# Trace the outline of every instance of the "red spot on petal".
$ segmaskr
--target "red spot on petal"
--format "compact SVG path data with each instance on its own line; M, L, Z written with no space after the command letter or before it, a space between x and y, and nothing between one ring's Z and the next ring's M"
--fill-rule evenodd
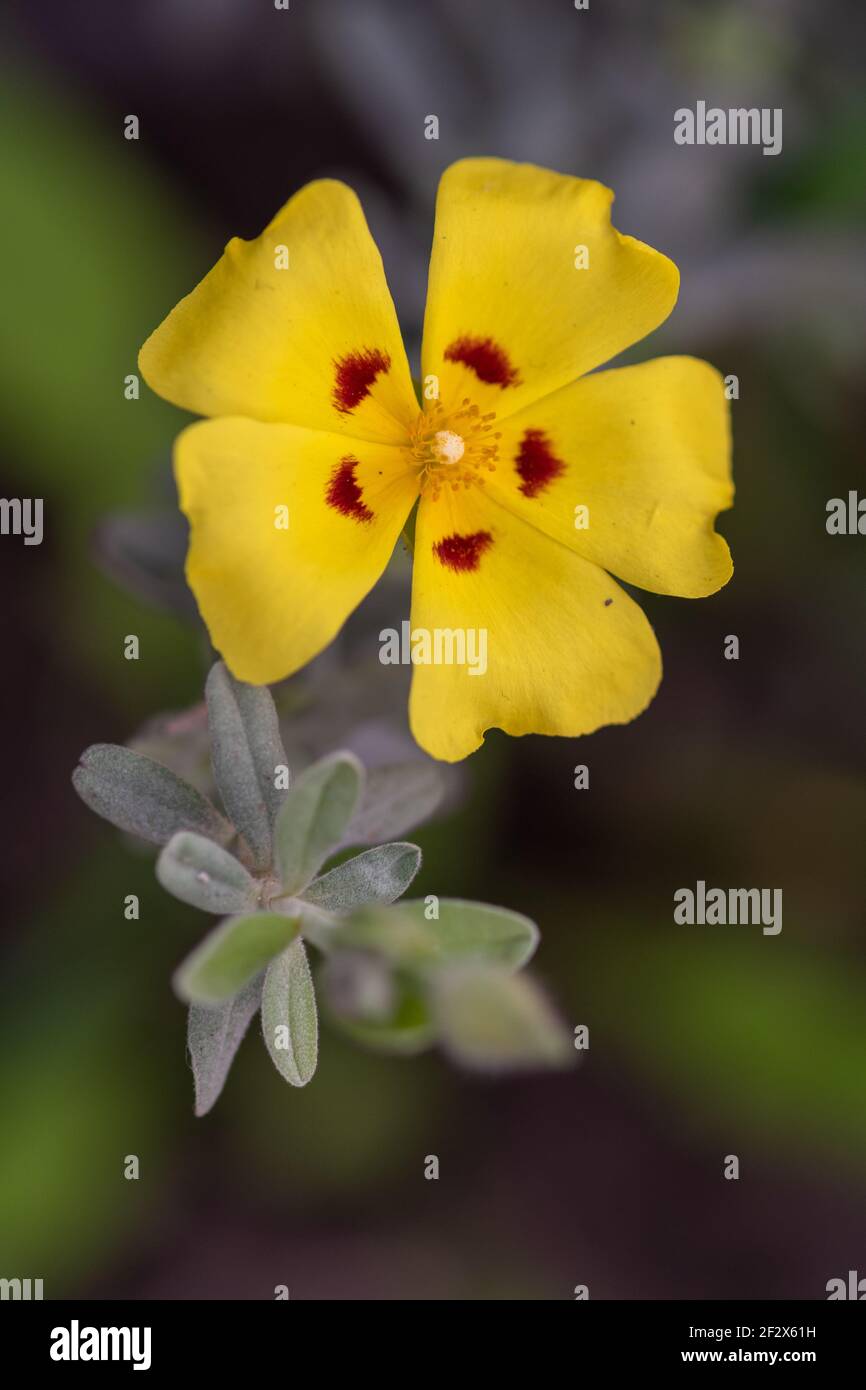
M433 551L440 563L456 572L465 572L477 570L481 557L493 542L493 536L485 530L463 535L456 534L446 537L434 544Z
M373 520L374 514L364 502L362 492L355 476L359 461L351 456L346 456L333 471L326 493L326 503L342 514L357 521L367 523Z
M490 338L480 338L468 336L462 336L450 344L444 351L445 360L462 363L469 367L483 383L497 385L503 388L519 384L519 376L517 371L511 364L507 353Z
M366 397L377 376L390 368L391 360L389 355L377 349L364 349L334 360L336 377L333 398L334 407L342 413L352 412Z
M516 468L521 480L520 491L528 498L535 497L565 471L565 463L554 455L549 438L543 431L536 429L528 429L524 434L515 463Z

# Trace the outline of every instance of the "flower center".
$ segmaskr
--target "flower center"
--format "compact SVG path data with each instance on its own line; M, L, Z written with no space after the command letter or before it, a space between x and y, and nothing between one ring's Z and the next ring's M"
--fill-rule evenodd
M433 442L433 450L442 464L455 464L463 457L465 450L465 442L460 435L450 430L440 430L435 434Z
M439 402L434 402L419 415L411 434L411 455L421 474L420 487L422 495L436 500L445 486L455 491L484 481L483 473L495 470L500 433L492 431L496 412L482 414L479 407L466 398L458 408L446 414Z

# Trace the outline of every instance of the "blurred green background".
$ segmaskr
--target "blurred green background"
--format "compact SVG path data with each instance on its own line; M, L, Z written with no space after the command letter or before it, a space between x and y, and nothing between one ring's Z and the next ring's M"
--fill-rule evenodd
M567 1L295 2L288 13L235 0L95 0L85 7L14 2L4 14L0 146L4 312L0 321L3 495L45 497L46 541L37 548L3 537L2 1018L0 1032L0 1276L44 1278L47 1297L267 1298L284 1282L295 1298L569 1298L579 1282L596 1298L823 1298L826 1281L866 1260L866 1056L864 636L866 608L862 538L827 536L825 502L861 484L865 105L857 83L863 21L854 4L611 2L578 14ZM617 190L616 225L671 254L682 270L681 301L667 325L630 356L692 351L740 379L734 410L736 507L720 520L737 568L729 587L702 603L641 596L665 653L665 681L651 709L633 725L570 742L492 735L466 766L447 815L416 833L426 858L417 890L484 899L526 911L543 930L535 968L570 1023L589 1025L590 1049L574 1073L491 1083L458 1075L438 1057L384 1061L325 1034L318 1076L305 1092L288 1089L250 1036L213 1115L194 1121L183 1012L168 981L205 922L158 889L150 859L77 802L68 777L86 743L130 738L149 716L199 701L207 654L200 629L109 577L105 520L125 510L171 507L167 450L184 417L146 392L132 403L122 393L141 341L237 234L252 237L305 179L332 173L357 187L382 250L409 344L418 345L436 178L448 161L466 154L502 154L597 178ZM702 877L709 885L782 887L785 929L774 939L751 927L674 927L672 892ZM672 113L696 102L783 108L784 150L676 148ZM325 713L336 745L366 710L386 710L394 740L405 736L405 707L360 615L348 678ZM405 617L405 575L375 601ZM740 1182L723 1180L724 1155L740 1155ZM141 896L141 921L123 919L126 894ZM135 632L142 659L123 660L123 635ZM589 764L590 790L573 790L573 767ZM139 1155L141 1180L124 1180L124 1155ZM140 141L122 138L126 114L140 116ZM439 115L440 141L423 140L426 114ZM424 1181L424 1155L436 1153L442 1177ZM722 659L729 633L740 636L740 661Z

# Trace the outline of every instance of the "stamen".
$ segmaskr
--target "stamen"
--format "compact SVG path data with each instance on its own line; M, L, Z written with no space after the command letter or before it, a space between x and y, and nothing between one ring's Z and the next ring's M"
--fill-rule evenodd
M483 413L468 398L464 398L458 407L446 413L438 400L419 414L412 433L411 454L421 473L421 494L435 500L446 486L456 491L484 481L482 474L496 470L500 433L492 430L496 412Z

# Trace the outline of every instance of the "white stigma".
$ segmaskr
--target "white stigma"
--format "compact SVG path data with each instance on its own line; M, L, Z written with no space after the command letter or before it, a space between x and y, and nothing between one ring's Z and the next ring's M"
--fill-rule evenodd
M440 430L434 436L434 448L440 462L447 464L457 463L463 456L465 449L464 440L460 435L450 430Z

